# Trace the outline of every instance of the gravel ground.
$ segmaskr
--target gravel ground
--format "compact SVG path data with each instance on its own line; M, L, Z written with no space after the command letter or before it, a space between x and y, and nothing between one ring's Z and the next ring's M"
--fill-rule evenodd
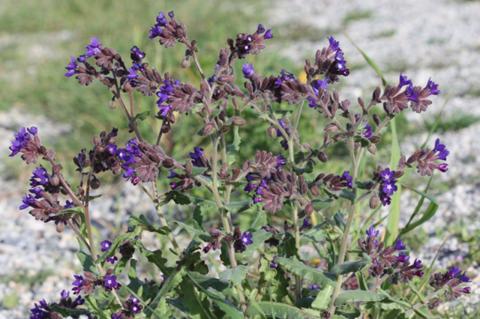
M326 43L326 35L332 34L340 41L349 64L356 66L348 81L347 94L352 96L361 94L363 88L379 84L371 69L366 66L362 58L346 38L346 33L377 62L390 80L394 81L400 72L406 73L416 82L425 82L430 76L440 84L443 94L436 99L433 107L422 118L441 112L445 118L463 113L480 116L480 36L480 2L472 1L418 0L369 0L359 1L309 0L276 0L270 8L271 23L285 30L292 29L302 30L295 43L285 43L280 49L283 54L300 62ZM79 268L74 256L76 245L69 230L60 236L53 227L48 227L19 212L17 208L25 188L6 179L8 164L1 162L0 167L5 172L0 176L3 188L0 198L0 301L0 319L24 318L33 301L40 298L55 299L60 290L69 287L73 273ZM430 239L420 253L427 261L437 251L442 240L436 235L449 231L453 223L464 223L467 232L477 231L480 223L478 218L480 187L477 181L480 174L479 144L475 142L480 132L480 124L475 124L462 130L445 134L442 138L451 150L449 161L450 169L445 181L453 183L448 192L439 196L440 210L426 231ZM44 118L25 115L12 111L0 113L0 148L6 149L12 133L18 126L34 124L42 128L42 136L48 140L70 128L50 122ZM102 230L107 232L109 225L120 222L115 212L121 203L112 199L92 208L94 216ZM463 259L468 252L468 246L452 238L440 251L440 262L444 266ZM121 210L149 213L152 209L135 187L128 187L122 192L128 199ZM472 265L468 271L475 276L473 297L468 299L467 311L471 314L479 312L480 292L478 265ZM43 56L48 55L47 45L40 39L31 49ZM408 139L403 149L411 149L423 136ZM421 123L421 117L410 115L409 120ZM0 46L15 38L1 38Z

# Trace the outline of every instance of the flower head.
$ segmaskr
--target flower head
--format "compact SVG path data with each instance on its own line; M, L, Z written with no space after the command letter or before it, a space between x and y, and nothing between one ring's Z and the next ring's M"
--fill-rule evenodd
M108 251L111 247L112 246L112 242L108 240L105 240L100 243L100 245L101 251L104 252Z
M64 74L66 77L70 77L74 75L78 72L77 69L78 67L76 58L73 56L71 56L69 64L64 68L68 71Z
M108 274L104 276L103 281L103 287L108 290L117 289L119 289L121 285L118 283L117 278L115 275Z
M244 64L242 67L242 71L245 78L251 78L255 73L255 72L254 68L252 64Z
M86 47L86 49L85 56L88 57L94 56L100 53L101 53L102 45L98 38L94 37L92 38L91 38L90 42Z

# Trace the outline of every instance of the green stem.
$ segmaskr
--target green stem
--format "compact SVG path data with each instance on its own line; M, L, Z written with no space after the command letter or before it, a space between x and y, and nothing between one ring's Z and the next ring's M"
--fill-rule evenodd
M352 185L355 195L354 199L351 204L349 213L347 219L342 239L338 256L337 265L339 265L345 262L348 248L350 242L349 239L349 235L350 231L354 218L357 214L356 185L356 181L358 174L360 161L364 153L364 149L361 149L357 157L355 153L354 143L353 139L349 139L349 146L352 162ZM338 275L336 283L329 307L328 312L332 317L336 311L335 302L341 290L341 286L343 281L343 275Z

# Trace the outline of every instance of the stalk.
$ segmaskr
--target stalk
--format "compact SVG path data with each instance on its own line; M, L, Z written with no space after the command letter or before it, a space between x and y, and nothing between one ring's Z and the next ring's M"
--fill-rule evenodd
M349 244L349 235L350 231L355 215L357 215L356 183L359 167L360 162L362 157L364 153L364 149L361 149L357 157L356 153L355 155L354 143L353 139L349 139L349 146L351 155L353 172L352 175L352 185L355 195L353 202L351 204L349 213L347 218L346 225L344 230L337 262L338 265L345 262L347 252ZM336 307L335 306L335 302L340 292L343 279L343 275L339 275L337 278L330 304L328 309L328 313L332 316L334 315Z

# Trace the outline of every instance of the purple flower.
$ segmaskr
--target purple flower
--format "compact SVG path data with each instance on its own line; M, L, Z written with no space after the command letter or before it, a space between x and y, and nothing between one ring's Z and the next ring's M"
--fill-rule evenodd
M405 250L406 247L402 240L398 239L398 241L397 239L394 245L395 250L399 251L401 250Z
M440 90L438 88L438 84L437 84L430 79L429 79L427 83L426 87L430 92L431 95L436 95L440 94Z
M303 220L302 226L301 226L300 230L303 230L311 228L312 226L311 222L309 217L305 217Z
M272 29L269 29L265 32L264 37L265 39L269 39L273 38L273 34L271 30Z
M137 68L133 67L132 67L128 69L129 72L127 76L128 79L131 80L137 79L140 76L137 73Z
M291 73L283 69L282 69L279 76L276 79L274 83L275 88L277 88L281 87L282 83L288 81L295 80L295 76Z
M385 168L384 170L380 171L379 175L380 175L381 180L386 183L388 183L394 181L394 176L395 172L390 170L389 168Z
M200 147L194 147L194 151L189 153L189 155L192 161L192 165L198 167L206 167L204 159L204 152L202 148Z
M137 314L141 312L143 307L142 306L140 303L139 299L133 296L130 296L126 302L127 309L133 314Z
M50 318L50 310L47 302L43 299L36 303L34 304L34 308L30 309L30 319L46 319Z
M117 313L113 313L111 316L111 319L123 319L124 317L122 312L115 312Z
M103 281L103 285L105 289L110 290L114 289L118 289L120 288L120 284L117 281L117 277L114 275L105 275Z
M445 145L440 142L440 139L437 138L435 142L434 148L433 150L436 154L437 152L437 158L441 160L446 160L448 155L449 155L449 152Z
M381 189L384 194L390 196L391 194L392 196L394 192L397 191L397 186L393 183L383 183Z
M379 230L376 230L373 225L371 226L367 229L366 234L369 240L370 239L374 239L378 237L379 235Z
M244 245L249 245L253 243L253 236L251 232L247 231L242 234L240 239Z
M352 188L353 186L353 180L352 176L351 176L349 171L344 171L342 175L342 180L345 181L346 185L348 188Z
M72 287L72 291L75 293L73 294L79 294L81 291L86 282L83 277L84 276L78 275L74 275L74 279L75 279L72 283L73 289Z
M118 260L119 259L115 256L110 256L106 258L106 261L111 264L115 264Z
M145 52L141 51L137 46L133 46L130 51L131 56L130 54L132 60L136 63L140 63L145 57L146 56Z
M391 197L397 190L395 175L395 171L390 170L389 168L386 168L379 172L379 176L381 181L379 187L379 196L382 203L385 207L391 203Z
M66 77L70 77L77 73L77 69L78 65L77 66L76 58L73 56L71 56L69 64L64 68L68 71L64 74Z
M36 202L35 197L30 194L26 194L22 199L22 203L19 207L20 211L21 210L25 209L29 207L35 208L35 206Z
M101 251L104 252L108 251L111 247L112 246L112 242L108 240L105 240L100 243L100 245Z
M279 156L276 156L276 167L279 168L285 165L287 162L286 158L281 155L277 155Z
M274 259L270 262L269 267L273 269L277 269L279 265L278 264Z
M364 128L362 134L363 137L370 140L371 139L373 135L373 131L371 126L367 123Z
M49 177L48 173L45 168L44 169L41 165L40 167L38 167L34 170L30 179L30 186L34 187L39 186L47 186L49 183Z
M337 75L348 76L350 71L347 67L343 52L340 47L339 42L335 40L331 35L329 38L329 45L328 49L334 56L334 60L328 71L327 78L332 82L335 80Z
M324 80L316 80L312 82L312 88L313 88L316 95L318 95L321 89L322 90L327 90L328 88L328 82Z
M412 81L409 79L408 78L406 75L400 74L399 79L399 86L398 84L399 88L400 88L404 86L410 86L412 85Z
M241 234L239 230L237 228L236 233L236 240L234 241L234 245L235 251L240 252L241 252L245 251L246 247L247 246L252 244L253 242L253 237L252 233L248 231Z
M11 145L9 148L11 152L10 157L13 157L27 147L28 142L33 139L36 134L37 136L38 130L36 127L33 126L27 129L24 127L20 128L18 132L14 135L14 140L11 141Z
M411 84L409 85L408 85L406 90L405 93L409 100L413 102L418 103L419 101L419 93L417 92L412 84Z
M86 46L86 50L85 55L87 57L95 56L95 55L100 53L101 51L102 45L98 38L94 37L92 37L90 43Z
M260 34L264 33L266 29L265 28L262 24L258 24L257 29L256 33L257 32L259 34Z
M165 16L164 12L159 12L159 13L156 18L156 23L160 26L165 26L167 23L168 22Z
M255 73L255 72L254 68L252 64L244 64L242 68L242 71L245 78L251 78Z
M163 31L161 27L162 26L157 25L153 25L155 26L152 26L149 32L149 38L152 39L153 39L161 35L162 35Z

